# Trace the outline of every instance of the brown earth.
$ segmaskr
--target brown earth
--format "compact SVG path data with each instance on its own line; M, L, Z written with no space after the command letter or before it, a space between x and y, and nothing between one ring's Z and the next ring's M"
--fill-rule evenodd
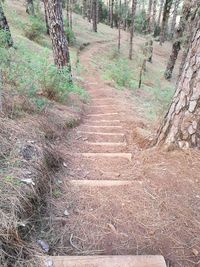
M61 144L59 148L65 159L65 175L63 181L63 194L54 204L52 219L55 220L54 227L58 230L57 242L53 250L53 255L87 255L128 254L132 255L149 254L161 254L166 258L167 266L180 267L200 266L200 207L199 203L200 195L199 160L200 152L195 150L181 151L172 151L168 152L158 148L148 148L149 138L143 136L143 132L149 132L150 125L137 114L137 106L134 106L126 92L120 92L108 85L102 80L98 68L92 64L93 58L107 48L108 43L99 43L86 48L81 54L80 59L85 68L84 76L85 87L91 96L91 101L87 108L82 124L68 134L65 145ZM69 214L68 216L63 215L66 209ZM164 48L161 48L160 54L164 54ZM124 184L118 185L117 180ZM80 181L78 186L76 180ZM132 157L130 161L130 152ZM114 182L110 185L110 181Z

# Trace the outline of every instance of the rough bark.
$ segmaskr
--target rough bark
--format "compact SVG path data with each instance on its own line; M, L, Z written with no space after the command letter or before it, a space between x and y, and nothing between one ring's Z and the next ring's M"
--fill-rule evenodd
M119 10L118 15L119 13L118 20L118 52L120 52L121 42L121 0L119 0Z
M130 32L130 36L129 51L129 59L132 60L132 57L133 43L134 27L135 17L137 2L137 0L132 0L132 4L131 19Z
M10 30L6 17L4 13L4 12L1 1L0 2L0 30L6 32L6 44L8 47L12 47L13 45L13 41Z
M72 30L73 24L73 18L72 14L73 8L73 0L69 0L69 25Z
M87 16L87 0L83 0L83 8L82 12L83 18L86 18Z
M157 0L153 0L153 10L152 21L152 25L153 31L154 31L156 24L156 20L157 6Z
M171 7L173 2L173 0L166 0L164 7L163 16L161 28L160 37L160 45L162 45L164 43L165 39L166 30L168 23L170 12Z
M49 36L49 26L48 21L47 12L45 6L44 6L45 20L46 28L46 32ZM43 0L43 4L44 2L44 0Z
M149 0L148 12L147 23L147 32L150 33L151 33L152 29L152 8L153 0Z
M163 143L168 146L173 145L183 148L197 147L200 148L200 82L200 9L199 7L195 13L195 17L193 23L193 36L191 39L190 45L185 64L184 65L183 70L178 83L177 88L170 107L168 112L165 117L163 124L160 129L158 133L157 144L161 144Z
M35 12L34 7L33 0L26 0L26 13L32 16L35 16Z
M114 4L114 0L111 0L110 13L110 27L113 28L113 16Z
M191 9L192 5L190 0L185 0L184 5L183 3L182 14L180 20L179 25L176 30L175 37L175 39L172 46L172 50L168 61L166 69L164 75L167 80L171 79L173 71L178 55L181 48L181 44L183 35L185 29L191 13Z
M171 39L173 38L175 31L177 17L178 9L180 4L180 0L176 0L174 4L174 7L172 20L171 24L170 35Z
M92 4L92 15L93 27L93 31L96 32L97 32L97 0L91 0L93 1Z
M70 59L67 40L64 31L62 8L61 1L59 0L44 0L46 10L49 24L50 37L52 42L53 52L55 65L60 69L64 67L68 67L70 71L71 68L70 63Z
M161 20L162 11L163 11L164 0L160 0L160 6L158 18L157 23L158 26L160 26Z

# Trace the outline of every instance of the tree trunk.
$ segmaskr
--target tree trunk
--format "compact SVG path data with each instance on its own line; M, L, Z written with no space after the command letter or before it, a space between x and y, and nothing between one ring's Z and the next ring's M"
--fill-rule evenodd
M68 67L70 71L71 70L70 59L67 40L64 31L62 8L61 1L59 0L44 0L46 10L49 24L49 27L50 35L52 43L54 59L55 65L60 69L66 67Z
M0 30L4 31L6 34L6 44L8 47L12 47L13 45L13 41L10 30L7 20L4 13L1 1L0 2Z
M113 28L113 16L114 4L114 0L111 0L110 14L110 27Z
M170 33L170 38L172 39L174 35L175 31L177 16L179 6L180 2L180 0L176 0L174 4L173 16L172 19Z
M45 6L44 0L43 0L44 6L45 20L46 28L46 32L49 36L50 33L49 32L49 26L48 21L47 12Z
M179 25L176 30L175 41L173 42L172 49L164 75L167 80L171 79L173 71L178 55L179 52L181 48L181 40L183 36L184 30L185 32L186 25L189 19L191 12L192 5L190 0L185 0L182 10L182 15L180 19Z
M134 27L135 17L137 2L137 0L132 0L132 5L131 18L130 33L130 39L129 54L129 59L132 60L132 48L133 44L131 43L133 43Z
M33 0L26 0L26 13L32 16L35 16L35 12L34 7Z
M165 39L166 30L168 23L170 12L171 7L173 2L173 0L166 0L164 7L163 16L161 29L160 36L160 45L162 45L164 43Z
M124 0L124 12L123 16L124 14L123 24L123 28L126 32L127 26L127 11L128 7L127 4L127 0Z
M82 13L84 20L87 16L87 0L83 0L83 13L82 11L83 15Z
M72 12L73 10L73 0L69 0L69 25L72 30L73 24Z
M121 0L119 0L119 10L118 15L119 13L118 20L118 52L120 52L121 42Z
M93 27L93 31L96 32L97 32L97 0L91 0L93 1L92 4L92 13Z
M160 25L162 12L163 10L164 0L160 0L160 6L158 19L157 24L159 27Z
M183 148L196 147L200 148L200 116L199 118L200 110L200 60L199 59L200 51L200 7L195 12L193 24L193 36L191 39L191 41L185 64L184 63L183 71L180 77L175 94L168 112L165 117L163 124L158 133L157 144L161 144L163 143L168 146L173 145Z
M70 19L69 12L70 9L69 4L69 2L71 0L67 0L66 5L67 3L66 10L67 15L66 13L67 17L67 22L69 28Z
M153 0L153 13L152 20L152 24L153 32L155 29L156 24L156 20L157 6L157 0Z
M147 32L150 33L152 32L152 6L153 0L149 0L148 12L147 23Z

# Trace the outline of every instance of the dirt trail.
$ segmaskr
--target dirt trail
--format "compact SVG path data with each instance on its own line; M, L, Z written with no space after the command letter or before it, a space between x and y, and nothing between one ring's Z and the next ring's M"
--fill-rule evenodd
M69 216L56 225L61 233L62 245L57 254L80 255L138 254L163 254L168 261L173 263L172 267L185 266L197 266L198 258L195 258L191 248L199 250L198 239L192 239L192 235L197 235L199 230L198 225L192 218L196 215L195 210L199 207L195 196L200 194L196 184L199 179L198 172L199 165L198 160L191 160L182 152L175 152L171 154L150 150L142 151L138 145L136 130L138 119L133 116L132 110L128 105L125 96L104 82L101 78L99 71L93 63L93 56L107 48L107 44L94 44L87 48L81 53L80 60L86 70L84 76L85 86L91 96L91 101L88 107L82 124L73 130L68 139L70 145L67 149L62 147L60 148L65 156L67 166L65 175L67 180L65 194L59 201L56 216L63 217L63 210L67 209ZM192 179L188 180L191 168L194 170ZM188 230L188 220L191 222ZM187 196L183 200L182 195Z

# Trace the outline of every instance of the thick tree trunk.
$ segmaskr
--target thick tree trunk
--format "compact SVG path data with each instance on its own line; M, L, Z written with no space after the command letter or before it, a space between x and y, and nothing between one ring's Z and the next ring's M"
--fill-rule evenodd
M175 31L177 16L179 6L180 2L180 0L176 0L174 4L174 7L172 20L171 24L170 35L171 39L173 38Z
M200 9L200 8L196 11L193 23L193 36L190 45L185 64L184 65L182 74L181 74L173 100L168 112L165 117L163 124L159 131L157 140L157 144L165 143L165 144L170 146L172 144L181 148L197 147L200 148L200 82L200 62L199 58L200 52Z
M160 26L161 20L162 11L163 11L164 0L160 0L160 6L158 18L157 25Z
M64 67L68 67L70 71L71 70L69 53L67 40L64 31L62 8L61 1L59 0L44 0L46 10L48 18L50 35L52 43L54 59L55 64L59 69Z
M35 12L34 7L33 0L26 0L26 13L32 16L35 16Z
M147 32L150 33L152 32L152 6L153 0L149 0L148 12L147 23Z
M173 2L173 0L166 0L164 8L163 15L161 30L160 35L160 45L162 45L164 43L165 39L166 30L168 23L170 12L171 7Z
M6 40L6 44L8 47L12 47L13 45L13 41L10 30L6 17L4 13L1 1L0 2L0 30L5 31L5 32L7 36Z
M93 1L92 4L92 13L93 27L93 31L96 32L97 32L97 0L91 0Z
M186 27L186 25L189 19L191 12L192 5L190 0L185 0L182 10L182 15L180 19L179 25L176 30L175 37L175 41L173 42L172 49L164 75L167 80L171 79L173 71L178 55L179 52L181 48L181 40L183 36L184 31ZM182 63L181 65L183 65Z
M129 59L132 60L132 53L133 43L134 27L135 17L137 2L137 0L132 0L132 4L131 19L130 33L130 37L129 52Z
M110 14L110 27L113 28L113 16L114 4L114 0L111 0Z

